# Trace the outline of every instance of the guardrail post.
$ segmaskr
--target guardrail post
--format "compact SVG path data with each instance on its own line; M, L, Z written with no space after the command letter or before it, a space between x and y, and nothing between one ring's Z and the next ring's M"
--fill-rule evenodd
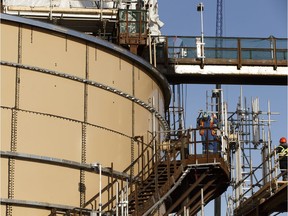
M242 60L241 45L241 41L239 37L237 40L237 54L238 60L237 69L240 70L242 66Z
M164 62L166 69L168 66L168 38L166 35L165 40L165 47L163 48L164 50L163 49L164 57Z
M277 59L276 44L276 38L272 37L271 38L272 41L271 42L273 45L273 63L274 61L273 69L276 70L277 68Z

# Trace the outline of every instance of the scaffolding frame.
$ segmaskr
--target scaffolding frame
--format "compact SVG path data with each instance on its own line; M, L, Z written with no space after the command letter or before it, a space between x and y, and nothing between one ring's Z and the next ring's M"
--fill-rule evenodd
M234 215L234 212L240 205L251 197L261 189L261 187L270 182L271 185L277 178L277 171L278 163L275 151L272 147L271 134L271 124L273 121L270 115L275 115L280 113L272 113L270 109L270 103L268 100L268 111L266 112L261 111L259 105L259 98L251 98L251 107L249 107L246 98L242 96L242 87L236 110L228 119L229 125L228 129L229 131L229 143L231 151L231 178L232 194L228 195L227 215ZM252 158L256 151L258 155L261 155L261 160L257 162L256 157ZM272 185L270 186L270 195L272 195Z

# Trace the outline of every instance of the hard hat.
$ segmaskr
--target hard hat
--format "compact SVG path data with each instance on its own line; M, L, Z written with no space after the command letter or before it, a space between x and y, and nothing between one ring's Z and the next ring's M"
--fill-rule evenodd
M208 114L205 112L204 111L203 118L208 118Z
M279 141L281 143L286 143L287 141L285 137L281 137Z

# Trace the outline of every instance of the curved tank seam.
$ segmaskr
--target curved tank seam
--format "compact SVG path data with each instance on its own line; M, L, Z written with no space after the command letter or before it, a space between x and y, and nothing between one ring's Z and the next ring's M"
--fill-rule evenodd
M10 62L5 61L1 61L0 64L8 66L21 68L25 69L42 73L44 73L56 76L63 78L66 78L75 81L88 84L89 85L108 91L114 93L134 102L147 110L152 113L155 113L155 115L164 127L165 131L169 130L169 126L167 122L163 116L152 107L143 101L137 98L136 98L129 94L121 91L117 89L98 82L85 79L82 78L77 76L73 76L65 73L52 70L44 69L43 68L26 65Z
M138 56L133 54L127 50L121 47L107 41L101 39L94 36L86 35L83 33L70 29L60 26L58 26L36 20L29 19L17 16L4 14L1 12L0 19L34 26L39 28L51 30L59 33L68 35L102 46L102 47L113 51L117 53L122 56L123 55L132 60L143 66L150 71L154 78L156 78L165 94L164 95L166 104L165 105L166 107L169 106L171 95L171 89L169 84L166 78L157 69L142 58Z

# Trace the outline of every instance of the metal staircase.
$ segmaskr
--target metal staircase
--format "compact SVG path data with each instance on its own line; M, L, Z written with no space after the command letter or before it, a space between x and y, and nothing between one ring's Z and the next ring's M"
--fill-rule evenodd
M185 134L174 142L170 143L170 149L163 154L162 150L159 149L158 156L162 153L162 157L156 157L158 159L151 168L151 172L143 182L139 184L136 184L134 189L128 197L129 203L129 214L134 216L143 215L152 215L156 212L161 215L167 215L173 212L177 212L177 214L182 214L184 210L191 215L197 213L201 208L203 206L226 190L230 181L229 167L220 154L199 154L187 155L181 158L181 153L188 144L184 142L188 140ZM196 129L192 132L196 135ZM196 145L197 141L191 144Z
M159 162L154 169L154 170L144 182L136 188L134 192L129 196L129 213L132 215L142 215L153 206L155 202L168 192L171 186L174 182L173 179L178 179L182 173L181 168L181 161L175 161L176 171L174 166L171 166L168 161L163 162Z
M221 153L213 154L210 153L202 154L202 150L197 152L196 147L202 145L202 141L197 141L195 136L200 132L196 129L189 129L184 132L182 136L175 140L169 141L169 148L163 148L162 144L157 147L154 155L151 155L152 149L152 141L144 147L141 154L128 168L123 171L123 173L131 174L131 170L138 168L138 172L129 179L124 179L121 181L114 179L104 188L100 191L104 198L105 192L109 198L107 201L99 200L100 194L98 193L85 203L84 208L90 205L94 206L94 210L104 215L117 215L145 216L157 214L162 215L167 215L171 213L176 213L180 216L185 211L186 216L195 214L210 201L224 192L225 192L230 182L230 177L229 162L225 160ZM190 150L195 149L189 154L182 154L189 150L185 148L189 145ZM101 211L96 203L101 203ZM140 143L144 144L142 139L140 139ZM188 134L192 135L187 139ZM141 164L140 168L137 166Z

